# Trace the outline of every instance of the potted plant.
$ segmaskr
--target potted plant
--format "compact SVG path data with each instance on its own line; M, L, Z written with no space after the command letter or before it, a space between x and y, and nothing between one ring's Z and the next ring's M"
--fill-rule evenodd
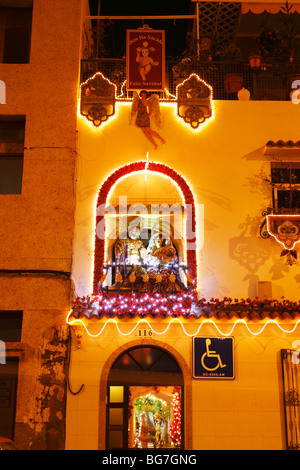
M288 1L286 1L285 6L280 8L282 13L284 13L283 17L281 18L282 28L281 30L282 32L284 43L284 52L290 62L292 63L296 55L296 38L300 33L300 25L297 14L293 11L292 13L293 5L289 5Z
M200 39L200 51L210 51L212 44L212 38L205 36Z
M251 69L255 70L259 70L261 66L262 60L262 56L257 52L252 52L254 53L249 56L249 62Z
M220 50L216 52L215 57L218 60L228 63L235 63L242 62L242 57L241 50L233 43L231 43L226 46L221 48ZM224 82L226 91L228 94L237 93L243 86L243 74L237 71L235 72L227 73L224 77Z
M264 27L261 33L257 38L256 44L257 48L257 53L265 60L273 60L277 58L282 54L283 46L283 37L279 30L275 28Z
M281 7L281 10L284 14L281 20L282 26L282 32L284 40L284 53L285 57L291 64L289 72L287 76L288 91L291 97L294 96L295 89L299 88L298 84L300 80L300 76L299 67L293 64L294 60L297 55L297 42L296 38L300 33L300 23L297 14L294 12L292 12L293 6L286 2L284 7Z
M234 43L230 43L226 45L221 45L216 51L214 55L214 59L217 60L224 62L242 62L242 56L241 49L234 44Z
M226 91L228 94L237 93L242 89L243 85L243 77L241 73L230 73L225 75L224 80L225 87Z

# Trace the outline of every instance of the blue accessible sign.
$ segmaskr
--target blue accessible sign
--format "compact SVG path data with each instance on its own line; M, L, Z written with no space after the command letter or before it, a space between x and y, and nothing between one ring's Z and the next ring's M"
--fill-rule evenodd
M193 337L193 378L219 379L234 379L234 352L233 337Z

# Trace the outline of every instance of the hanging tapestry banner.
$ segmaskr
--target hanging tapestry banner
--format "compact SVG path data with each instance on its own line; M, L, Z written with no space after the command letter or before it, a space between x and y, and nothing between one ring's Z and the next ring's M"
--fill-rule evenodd
M126 62L127 84L127 90L139 90L144 89L150 91L164 91L165 85L165 30L140 29L138 30L127 30L127 45Z

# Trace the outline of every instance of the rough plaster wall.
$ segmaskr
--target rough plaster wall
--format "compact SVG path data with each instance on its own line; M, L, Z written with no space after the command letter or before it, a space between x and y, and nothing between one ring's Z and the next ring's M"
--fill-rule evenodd
M65 424L66 392L68 372L68 355L69 331L67 325L59 328L52 327L45 330L41 343L42 345L38 352L38 364L37 377L34 391L27 409L27 413L23 417L23 423L17 423L16 428L16 437L19 443L24 449L59 450L63 450L65 442Z
M6 222L0 226L0 269L15 270L48 270L71 272L75 199L74 182L77 153L76 130L82 4L82 0L34 0L30 64L0 64L0 76L6 85L6 104L1 105L1 115L26 115L26 123L22 191L20 195L0 195L0 219ZM23 310L22 343L25 349L20 357L14 440L18 447L26 449L61 449L64 445L64 417L68 336L63 326L70 306L71 287L70 278L51 275L9 275L0 275L0 310ZM18 351L13 351L13 355L18 355Z

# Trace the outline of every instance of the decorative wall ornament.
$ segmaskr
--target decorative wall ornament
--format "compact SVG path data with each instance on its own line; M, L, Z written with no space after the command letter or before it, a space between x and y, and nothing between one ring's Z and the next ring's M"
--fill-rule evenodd
M177 86L177 115L184 120L184 122L191 126L193 129L197 129L203 123L211 118L213 114L212 99L212 87L209 85L196 74L191 74L188 79L185 80Z
M297 253L295 249L296 244L300 241L300 215L292 214L276 215L272 215L268 214L266 218L267 226L267 230L269 234L275 238L277 242L281 244L284 248L281 253L281 256L287 256L287 264L291 265L295 263L297 258Z
M85 82L81 84L80 91L80 113L96 127L99 127L102 123L106 121L115 114L115 100L117 87L111 82L101 73L97 72L94 76L90 78Z
M159 98L156 94L149 95L148 101L153 105L152 113L158 128L160 127L159 102L166 102L177 107L177 116L183 120L192 130L199 130L201 125L206 124L213 116L212 87L203 80L196 74L194 73L177 85L176 92L176 96L169 93L167 89L163 89L168 98ZM113 83L100 72L96 72L92 77L88 79L80 85L79 108L78 112L82 116L95 128L101 128L101 124L108 121L115 113L115 103L132 103L133 109L135 98L136 91L133 98L126 97L127 81L125 80L121 88L121 95L117 94L117 85ZM159 136L163 144L164 140Z

